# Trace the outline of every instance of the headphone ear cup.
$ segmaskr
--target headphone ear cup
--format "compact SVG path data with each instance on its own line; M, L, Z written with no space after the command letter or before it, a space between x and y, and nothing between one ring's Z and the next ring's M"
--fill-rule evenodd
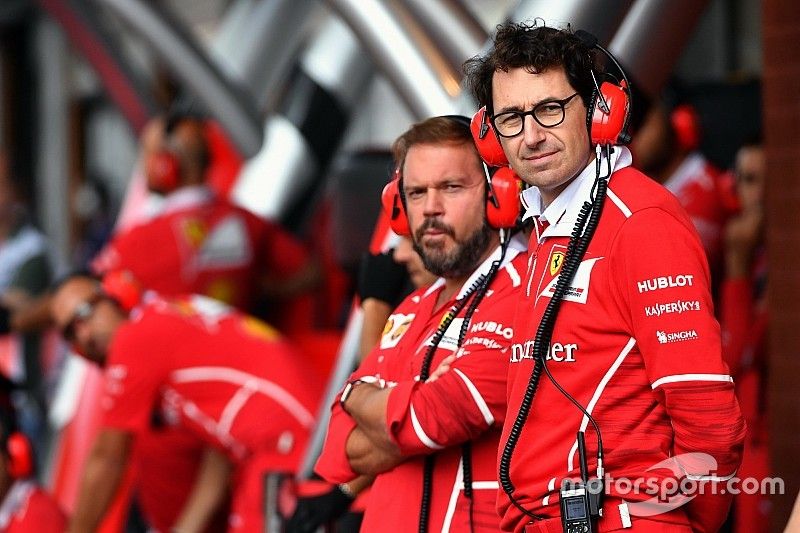
M486 218L489 225L494 229L511 228L515 227L520 213L520 204L519 195L521 187L521 181L514 171L509 167L500 167L491 178L490 186L487 192L491 197L487 198L486 211Z
M381 197L383 209L389 219L390 227L397 235L404 236L409 236L411 233L409 226L408 220L402 200L399 189L400 180L396 178L388 182L384 188Z
M130 272L126 270L118 270L107 273L103 278L101 284L103 292L118 303L127 314L141 302L143 293L143 288Z
M617 144L627 144L630 140L627 130L629 110L629 100L624 80L620 86L607 81L600 85L600 94L594 93L591 104L590 123L590 136L592 144L610 145ZM608 109L603 109L606 105Z
M34 467L32 447L27 437L23 434L19 432L14 432L8 437L6 445L6 450L8 454L8 472L13 478L18 479L29 477L33 474Z
M508 166L509 162L503 150L502 146L489 118L486 106L484 106L473 115L470 124L470 128L476 147L481 158L488 166L497 167Z
M150 155L145 163L145 172L147 180L148 188L155 192L162 194L167 194L178 188L180 184L180 164L178 158L173 154L167 151L163 150Z
M688 104L683 104L676 106L670 115L670 122L679 148L684 151L693 151L699 148L701 139L699 121L698 115L694 107Z

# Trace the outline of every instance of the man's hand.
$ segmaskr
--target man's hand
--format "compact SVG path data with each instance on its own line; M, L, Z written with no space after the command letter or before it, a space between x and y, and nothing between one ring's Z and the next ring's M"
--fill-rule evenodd
M434 371L429 377L426 381L426 383L432 383L436 381L440 377L449 371L451 366L453 362L457 359L455 355L450 355L445 358L437 367Z
M285 526L285 533L313 533L321 526L333 522L347 511L354 498L344 490L341 485L337 485L327 492L317 496L298 498L297 505L294 513Z

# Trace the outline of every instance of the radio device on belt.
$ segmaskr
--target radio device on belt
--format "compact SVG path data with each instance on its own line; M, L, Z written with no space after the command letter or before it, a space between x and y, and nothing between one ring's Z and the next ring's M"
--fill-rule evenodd
M581 479L577 481L567 479L563 481L560 493L560 512L563 533L590 533L596 530L596 520L602 516L602 498L604 490L602 477L589 478L588 473L584 435L583 431L577 432Z

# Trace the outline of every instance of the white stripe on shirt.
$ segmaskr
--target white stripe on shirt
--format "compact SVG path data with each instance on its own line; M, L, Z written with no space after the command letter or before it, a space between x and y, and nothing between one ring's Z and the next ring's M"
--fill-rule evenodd
M253 389L277 402L301 423L305 427L312 427L315 421L314 416L288 391L274 382L230 367L191 367L173 371L170 377L174 383L205 382L226 382Z
M424 431L418 419L415 411L413 405L411 405L410 412L411 416L412 426L417 436L422 443L429 448L437 450L445 448L443 446L438 444L429 437Z
M459 376L465 384L471 395L476 405L482 414L487 425L491 426L494 422L493 416L488 406L479 391L467 376L463 372L456 368L452 368L453 372Z
M729 375L715 374L682 374L678 375L672 375L663 377L654 382L650 387L655 390L658 386L669 383L695 381L729 382L733 382L733 378Z

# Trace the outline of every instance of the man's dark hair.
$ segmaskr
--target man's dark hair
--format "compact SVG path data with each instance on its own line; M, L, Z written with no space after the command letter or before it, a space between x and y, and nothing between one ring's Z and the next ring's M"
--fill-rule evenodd
M473 57L464 63L464 69L467 85L481 106L486 105L490 114L494 113L492 102L492 78L496 71L506 72L515 68L523 68L531 73L539 73L552 68L563 67L570 84L580 95L588 109L595 87L591 74L592 68L599 75L595 62L595 51L570 31L524 23L509 22L498 26L492 49L486 55Z

